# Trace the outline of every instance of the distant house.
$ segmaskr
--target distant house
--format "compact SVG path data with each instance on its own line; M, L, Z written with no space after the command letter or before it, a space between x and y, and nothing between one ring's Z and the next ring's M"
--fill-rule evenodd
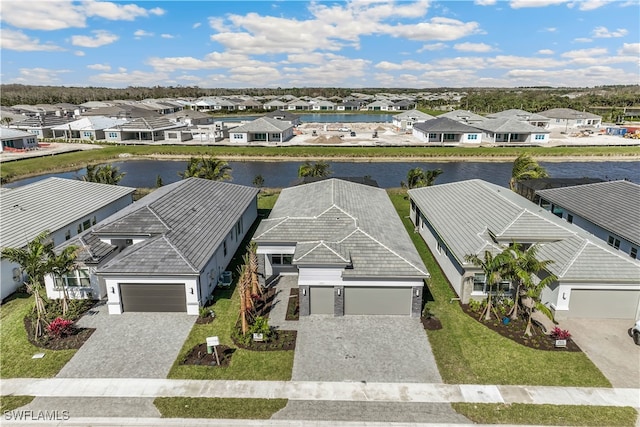
M362 109L370 111L393 111L393 107L394 103L391 101L385 100L377 100L368 104L364 107Z
M417 105L415 101L411 100L399 100L401 101L394 102L392 105L392 110L395 111L406 111L415 109Z
M303 110L311 110L311 103L302 99L295 99L287 103L287 105L286 109L290 111Z
M334 316L351 315L387 315L420 316L424 281L429 275L385 191L379 188L336 179L329 179L284 189L267 219L262 221L254 234L259 256L264 258L264 273L267 278L283 275L298 275L300 316L327 314Z
M104 116L112 118L124 118L128 119L143 118L152 118L161 116L158 112L150 108L142 108L144 106L127 104L121 104L117 105L89 109L79 114L83 117L96 116Z
M548 143L550 132L541 127L533 126L529 123L511 118L503 117L504 118L487 119L473 124L472 126L483 131L483 142L491 142L497 145L544 145Z
M187 129L187 125L182 123L176 123L162 117L156 118L139 118L128 121L120 125L105 129L106 140L114 142L127 141L143 141L154 142L164 140L166 131L176 133Z
M267 102L262 107L266 110L284 110L288 109L288 104L280 100L272 100Z
M480 144L482 141L482 133L479 129L451 119L440 117L423 122L414 123L412 133L415 138L424 143L435 145L450 145L473 144Z
M295 114L288 111L280 110L272 111L265 113L264 117L280 120L289 123L294 126L298 126L301 123L300 116Z
M638 253L640 246L640 185L627 181L620 180L541 190L536 191L541 206L549 210L557 216L586 230L606 242L610 246L634 259L638 259Z
M294 126L289 122L272 118L262 117L234 128L229 130L229 138L231 143L249 143L254 142L277 143L286 141L292 138Z
M336 110L339 111L355 111L360 109L362 104L362 102L353 100L346 100L336 105Z
M31 133L15 129L0 127L0 152L7 151L36 149L38 146L38 137Z
M0 241L2 247L23 248L40 233L48 230L53 244L58 245L90 228L95 224L133 202L133 188L52 177L23 186L2 190ZM2 258L1 270L1 299L5 298L16 290L23 282L24 278L18 266Z
M558 188L602 182L604 180L597 178L540 178L536 179L529 179L516 181L515 186L515 191L522 196L535 203L535 204L539 204L539 196L535 193L539 190Z
M429 121L435 117L417 110L410 110L402 113L397 114L393 116L392 121L394 127L402 131L407 131L412 130L415 123Z
M53 128L60 125L64 125L70 122L70 119L53 115L47 116L36 116L25 118L23 121L13 122L9 125L10 128L24 131L36 135L40 138L53 138Z
M165 115L163 116L168 119L177 123L183 123L191 126L210 125L215 123L215 119L212 115L202 112L195 110L183 110Z
M565 127L565 129L575 127L592 127L599 128L602 123L602 117L588 112L583 112L567 108L556 108L539 112L539 114L550 119L549 124L553 127Z
M326 100L320 100L313 104L311 109L314 111L331 111L335 110L336 106L336 104L330 101Z
M52 128L53 138L76 139L91 141L98 140L102 140L106 139L104 130L106 129L124 124L128 120L124 119L119 119L102 116L91 116L82 118L65 124L56 126Z
M454 120L463 123L467 124L472 125L479 123L485 120L485 117L466 110L455 110L448 112L444 113L438 116L438 118L446 118Z
M465 260L467 255L477 255L483 259L485 250L496 254L504 247L516 242L526 246L539 242L538 259L553 261L545 270L539 273L539 279L553 273L558 279L542 290L541 302L551 310L557 320L568 318L617 318L635 320L640 303L640 264L575 225L561 219L506 188L477 179L409 190L411 219L427 244L451 285L463 304L488 297L489 290L482 269ZM513 295L514 289L510 281L504 281L499 284L501 291Z
M487 115L487 118L495 119L506 118L513 119L530 124L530 125L544 128L548 127L550 119L539 114L529 112L524 110L518 109L510 109L499 112Z
M162 187L94 226L87 232L67 242L83 249L79 255L83 267L77 271L80 281L50 275L45 278L48 297L61 298L61 287L66 286L72 298L107 299L108 313L137 312L183 312L197 316L200 307L207 303L220 277L257 217L257 188L195 178L189 178Z

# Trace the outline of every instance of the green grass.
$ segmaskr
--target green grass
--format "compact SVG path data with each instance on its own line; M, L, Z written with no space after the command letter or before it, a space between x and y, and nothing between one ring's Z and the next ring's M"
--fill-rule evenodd
M634 408L628 407L594 406L562 405L503 404L453 403L452 407L459 413L467 417L475 423L484 424L525 424L548 425L577 426L635 426L638 414Z
M0 396L0 412L11 411L18 408L23 406L31 402L36 396L30 396L18 395L16 396Z
M450 303L451 298L457 296L451 288L428 248L418 233L414 233L414 228L409 218L409 201L405 197L406 193L399 190L390 190L389 194L396 209L431 275L428 285L435 301L430 303L433 312L442 322L444 328L428 332L429 340L442 378L446 383L457 384L506 384L597 387L611 387L610 383L583 352L555 352L532 349L521 345L501 336L465 314L457 303Z
M3 304L0 311L0 378L31 377L38 378L55 376L59 371L71 358L77 350L60 350L56 351L39 348L31 344L28 340L24 326L23 319L33 309L33 297L17 293L15 298ZM44 359L31 359L35 353L45 353Z
M154 399L154 404L160 412L162 418L193 418L216 419L268 419L275 413L285 407L288 399L210 398L161 397Z
M157 146L143 146L103 145L103 148L3 163L0 175L3 180L12 180L45 173L67 171L79 169L91 164L126 160L118 156L123 153L131 154L132 158L158 155L191 156L209 155L222 158L251 157L284 157L317 159L346 158L395 158L434 159L440 157L453 157L463 159L472 159L476 157L490 157L499 160L510 161L523 152L528 152L538 159L551 158L561 156L640 156L640 147L629 146L615 147L478 147L471 148L461 147L317 147L309 146L287 147L241 147L173 146L169 145Z

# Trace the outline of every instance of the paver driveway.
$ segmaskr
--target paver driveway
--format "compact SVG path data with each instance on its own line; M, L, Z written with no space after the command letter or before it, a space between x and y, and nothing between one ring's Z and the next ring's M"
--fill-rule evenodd
M109 315L105 303L90 311L77 322L80 327L97 328L91 336L58 374L57 377L92 378L165 378L177 356L197 317L181 313L124 313L120 315Z
M300 317L298 324L298 332L292 379L302 381L355 381L378 382L415 382L438 383L442 382L425 332L419 319L400 316L348 316L338 317L318 315Z

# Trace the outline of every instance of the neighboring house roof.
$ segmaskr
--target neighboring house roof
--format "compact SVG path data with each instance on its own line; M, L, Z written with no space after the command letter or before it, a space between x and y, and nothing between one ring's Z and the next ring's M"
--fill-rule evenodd
M440 117L422 122L414 123L413 128L424 133L442 133L446 132L457 133L482 133L479 129L449 118Z
M148 236L147 240L128 247L99 268L98 272L102 274L144 274L148 275L173 274L197 274L202 271L211 257L250 204L254 201L259 190L251 187L196 178L189 178L162 187L94 226L92 233L98 236ZM244 224L246 230L252 224Z
M264 117L280 120L286 121L288 122L299 121L300 117L299 115L290 112L285 110L274 110L276 111L271 111L265 114Z
M34 183L11 189L2 193L1 215L2 221L0 240L1 247L22 247L39 234L46 230L53 232L65 227L130 194L134 192L133 188L52 177Z
M102 116L93 116L91 117L87 117L76 120L63 125L59 125L51 128L55 130L75 130L79 131L86 130L100 130L117 126L126 122L126 119L118 119Z
M475 123L474 122L473 127L494 133L509 133L532 134L547 134L551 132L538 126L534 126L528 123L512 118L502 117L504 118L486 119L481 122Z
M107 130L134 131L157 131L177 128L181 128L185 126L183 123L177 123L162 117L156 117L152 118L139 118L133 119L122 124L109 129Z
M143 117L160 117L161 115L157 112L151 109L141 107L127 104L118 104L118 105L95 108L81 113L82 116L96 116L96 115L112 117L132 118Z
M500 251L493 238L504 245L514 241L526 243L541 242L538 259L549 259L554 261L547 269L561 280L568 281L607 283L640 283L640 265L627 255L608 247L606 243L576 226L561 219L508 189L480 180L469 180L409 190L409 195L461 266L471 267L473 265L464 261L466 255L474 254L482 256L484 250Z
M516 119L522 121L549 121L549 118L536 113L532 113L524 110L518 109L511 109L487 115L486 118L511 118Z
M575 120L581 118L596 118L600 119L602 117L588 112L583 112L568 108L557 108L543 111L542 110L539 114L545 117L555 119L562 119Z
M52 115L47 115L45 116L39 116L29 117L24 120L10 124L10 127L13 127L21 129L24 128L52 128L52 127L68 123L72 120L63 117Z
M282 132L293 127L292 124L287 121L280 120L267 117L261 117L243 125L234 128L229 132L234 133L263 132Z
M538 190L557 188L572 186L588 184L599 182L603 182L603 180L599 178L541 178L522 180L518 181L518 187L531 189L535 191Z
M0 139L4 140L6 139L21 138L30 137L37 138L37 136L32 133L16 129L12 129L3 127L0 127Z
M466 123L476 123L485 120L485 117L466 110L455 110L439 115L438 118L447 118Z
M427 114L415 109L409 110L399 114L393 116L393 120L400 120L407 119L415 121L425 121L429 120L434 119L434 116Z
M213 116L207 113L196 110L182 110L177 112L169 113L162 116L172 120L177 120L185 118L194 119L213 118Z
M627 181L610 181L552 189L540 190L536 192L540 197L556 205L564 208L598 226L635 244L640 246L640 185Z
M317 182L283 189L268 219L262 221L253 237L259 243L274 243L297 244L293 264L349 264L353 267L343 270L343 277L427 277L428 273L395 210L385 190L378 188L336 179L329 179Z
M325 180L330 179L337 179L356 183L370 186L375 187L379 187L378 182L366 176L364 177L346 177L334 176L332 177L302 177L295 180L292 184L293 186L311 183Z

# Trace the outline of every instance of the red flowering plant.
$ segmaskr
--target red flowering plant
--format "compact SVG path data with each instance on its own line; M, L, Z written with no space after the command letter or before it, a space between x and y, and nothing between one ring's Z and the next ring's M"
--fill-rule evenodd
M552 337L557 340L568 340L571 336L570 332L567 330L562 329L556 326L552 331L551 334Z
M47 327L47 331L49 335L58 338L70 335L73 333L73 321L57 317Z

